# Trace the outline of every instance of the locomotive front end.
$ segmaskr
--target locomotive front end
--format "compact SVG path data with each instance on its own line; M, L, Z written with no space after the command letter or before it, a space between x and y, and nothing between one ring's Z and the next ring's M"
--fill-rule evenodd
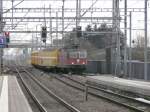
M72 50L68 52L68 62L67 62L71 70L71 71L76 72L83 72L85 70L87 63L87 54L86 50Z

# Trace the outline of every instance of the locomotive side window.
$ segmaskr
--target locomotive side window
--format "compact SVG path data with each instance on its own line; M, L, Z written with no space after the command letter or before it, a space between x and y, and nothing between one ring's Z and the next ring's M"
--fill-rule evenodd
M87 57L87 53L85 51L81 51L80 53L79 51L79 58L86 58Z
M77 52L70 52L69 55L70 58L77 58L78 56L77 57Z

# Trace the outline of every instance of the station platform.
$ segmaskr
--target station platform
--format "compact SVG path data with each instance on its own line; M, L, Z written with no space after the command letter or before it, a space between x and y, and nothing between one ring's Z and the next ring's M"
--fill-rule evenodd
M108 75L100 75L96 76L88 76L88 77L87 81L96 83L97 84L107 86L109 89L109 87L114 88L125 91L141 95L150 97L150 82L136 80L132 80L120 78Z
M32 112L32 110L26 98L21 89L15 76L0 76L0 112Z

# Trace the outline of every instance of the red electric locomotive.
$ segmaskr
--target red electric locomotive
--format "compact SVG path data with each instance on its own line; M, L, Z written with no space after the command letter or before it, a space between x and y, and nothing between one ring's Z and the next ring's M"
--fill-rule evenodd
M65 67L65 71L78 72L82 72L84 71L87 64L87 54L86 50L80 49L61 49L61 51L59 57L59 68L63 68L64 69Z

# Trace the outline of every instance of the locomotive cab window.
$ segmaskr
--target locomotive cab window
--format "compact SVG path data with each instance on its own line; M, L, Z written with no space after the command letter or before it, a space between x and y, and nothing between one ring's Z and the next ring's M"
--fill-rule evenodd
M86 58L87 57L87 53L84 51L85 52L81 52L83 51L79 52L79 58Z
M69 55L70 58L77 58L79 56L77 54L79 53L75 52L70 52Z

